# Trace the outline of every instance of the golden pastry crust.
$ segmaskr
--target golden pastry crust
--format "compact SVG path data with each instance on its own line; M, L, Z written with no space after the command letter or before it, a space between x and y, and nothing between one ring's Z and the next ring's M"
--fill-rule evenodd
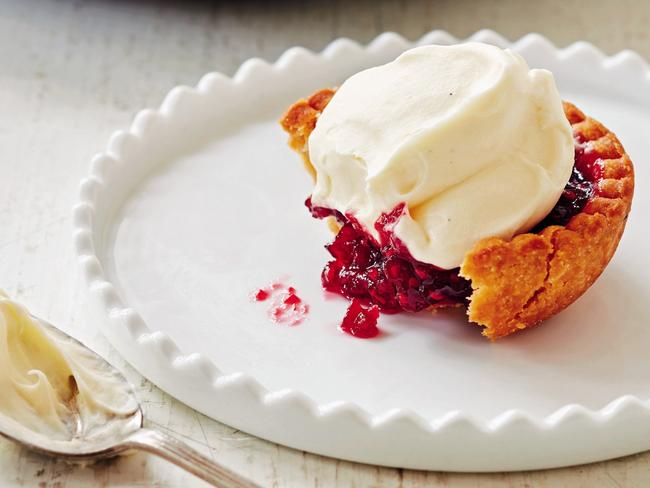
M474 291L470 299L468 314L470 320L486 327L482 333L492 339L500 338L518 330L536 325L567 307L585 292L601 274L613 255L621 237L630 211L634 188L634 170L631 162L615 135L594 119L586 116L570 103L564 103L565 113L573 128L576 138L601 155L602 179L597 182L595 195L580 213L576 215L564 226L549 226L537 234L521 234L509 241L497 238L490 238L480 241L465 257L460 274L471 281Z
M335 89L323 89L314 93L307 99L303 99L296 102L291 106L280 120L280 124L289 135L289 146L301 155L306 169L315 180L316 172L309 159L307 141L316 124L318 117L322 111L327 105L335 93Z
M621 238L631 206L634 187L634 172L632 163L615 135L596 120L586 116L572 104L564 103L564 111L573 129L576 139L600 155L599 162L602 168L602 178L595 185L595 194L580 213L576 215L564 226L548 226L538 233L521 234L508 241L500 238L482 239L466 256L460 270L461 276L471 280L473 291L467 312L470 320L484 327L482 334L493 340L538 324L567 307L585 292L601 274L613 255ZM281 125L290 134L289 145L301 155L309 172L315 177L315 170L309 160L307 142L320 114L335 93L334 89L323 89L291 106L281 120Z

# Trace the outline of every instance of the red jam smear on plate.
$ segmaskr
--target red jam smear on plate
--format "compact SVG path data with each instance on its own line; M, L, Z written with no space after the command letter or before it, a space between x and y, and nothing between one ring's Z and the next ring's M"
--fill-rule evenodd
M260 302L271 300L267 312L268 318L273 322L284 325L295 326L303 322L306 318L309 312L309 305L304 302L298 295L296 290L293 286L288 286L279 281L275 281L266 287L254 291L251 296L253 301Z

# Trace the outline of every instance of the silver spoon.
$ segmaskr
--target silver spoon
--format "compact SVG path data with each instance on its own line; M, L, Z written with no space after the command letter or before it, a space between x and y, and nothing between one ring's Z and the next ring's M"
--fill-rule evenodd
M41 319L34 316L55 339L78 345L91 354L97 365L124 385L126 391L133 396L136 407L127 415L114 418L104 425L89 434L83 427L83 418L76 416L76 431L74 437L68 441L52 440L47 437L23 428L12 428L11 423L7 425L0 425L0 435L39 453L77 463L88 463L121 455L134 450L142 450L165 459L192 474L217 487L230 488L253 488L258 486L202 455L184 443L161 431L144 428L144 415L140 404L135 399L135 390L122 374L100 356L78 341Z

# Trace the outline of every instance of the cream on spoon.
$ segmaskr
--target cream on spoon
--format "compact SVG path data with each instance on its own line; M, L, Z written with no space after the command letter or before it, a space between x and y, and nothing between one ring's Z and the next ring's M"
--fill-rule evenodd
M43 454L60 457L73 462L87 462L116 456L132 450L144 450L161 457L216 486L227 487L255 487L256 485L201 455L183 443L162 432L143 428L143 414L132 387L118 371L94 352L53 326L31 315L24 307L13 301L0 290L0 434Z

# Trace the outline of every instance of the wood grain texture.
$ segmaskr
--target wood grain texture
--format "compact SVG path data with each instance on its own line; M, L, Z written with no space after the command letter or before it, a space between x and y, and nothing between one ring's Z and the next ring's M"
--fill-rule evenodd
M365 42L384 30L394 30L414 39L435 27L445 29L461 37L488 26L513 39L536 30L562 45L581 39L593 42L609 53L629 47L650 58L650 4L642 0L609 2L568 0L525 2L514 0L456 1L258 1L201 3L195 2L0 0L0 286L42 315L89 344L123 370L139 389L151 423L184 439L197 448L267 487L424 487L581 486L650 487L650 453L587 466L539 472L481 475L413 472L347 463L299 452L257 439L204 417L164 394L131 369L97 332L83 312L83 289L76 272L71 243L70 209L76 198L78 181L86 171L90 157L104 146L111 131L127 125L138 108L158 105L167 91L176 84L194 84L204 72L216 70L231 74L241 62L253 55L272 60L295 43L318 50L335 37L346 36ZM82 469L36 456L0 439L0 487L74 488L79 487L190 487L206 485L162 461L140 454Z

